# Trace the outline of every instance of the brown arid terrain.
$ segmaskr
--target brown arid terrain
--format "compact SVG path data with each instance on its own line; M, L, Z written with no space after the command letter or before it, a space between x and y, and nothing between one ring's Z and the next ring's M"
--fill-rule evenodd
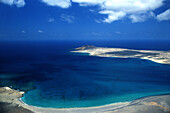
M136 58L150 60L157 63L168 64L170 64L170 51L164 51L148 50L136 50L132 49L116 48L99 47L97 47L89 45L84 45L84 46L76 48L74 51L70 51L72 52L79 53L87 53L91 56L106 57L124 58Z

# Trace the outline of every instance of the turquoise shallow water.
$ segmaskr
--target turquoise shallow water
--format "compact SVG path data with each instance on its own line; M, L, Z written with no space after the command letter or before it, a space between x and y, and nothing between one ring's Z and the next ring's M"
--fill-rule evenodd
M170 92L170 91L158 92L139 93L135 93L120 95L113 95L102 97L85 100L57 100L45 99L47 98L42 99L37 92L37 91L33 90L35 91L30 91L30 92L25 95L27 96L22 97L22 101L26 103L26 104L33 105L39 107L45 107L62 108L67 108L84 107L92 107L105 105L110 104L123 102L127 102L132 101L136 99L148 96L160 95L165 94L169 94ZM39 97L35 99L31 96ZM35 100L39 100L40 101L35 101ZM27 99L28 97L29 101Z
M11 86L14 88L26 91L29 91L21 98L26 104L43 107L65 108L76 107L87 107L104 105L119 102L131 101L135 99L147 96L170 93L170 66L156 63L147 60L135 59L110 58L94 57L87 54L74 54L68 51L85 44L74 42L17 42L13 43L7 42L0 45L3 50L0 50L1 53L0 58L0 68L0 86ZM105 47L109 43L105 43L97 43ZM137 48L132 47L132 44L127 45L127 47L136 49ZM137 49L142 49L138 46L133 45L133 46L138 47ZM152 46L145 49L153 48L154 44ZM120 48L121 44L120 42L119 46Z

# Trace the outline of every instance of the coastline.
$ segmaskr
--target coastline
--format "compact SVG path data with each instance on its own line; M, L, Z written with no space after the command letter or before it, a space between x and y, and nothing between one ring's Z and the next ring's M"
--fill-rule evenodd
M119 113L146 113L150 113L154 112L159 113L166 113L170 112L170 94L152 96L139 98L129 102L121 102L104 105L91 107L87 107L67 108L48 108L35 106L26 104L22 99L21 97L23 96L25 92L20 91L12 89L8 87L0 87L0 103L5 104L9 104L7 108L10 107L12 109L23 109L28 112L22 112L25 113L33 113L31 112L40 113L90 113ZM76 48L76 50L70 52L79 53L87 53L90 55L88 56L107 57L128 58L136 58L150 60L157 63L166 64L170 64L170 51L161 51L141 50L128 49L118 48L108 48L104 47L86 46L81 46L83 47ZM13 108L10 106L15 106Z
M130 102L122 102L110 104L101 106L87 107L83 107L77 108L79 107L75 108L77 107L73 108L50 108L40 107L29 105L23 102L20 102L24 104L25 105L21 107L23 107L37 113L55 113L53 112L58 113L67 113L65 112L74 113L88 113L101 112L105 112L109 110L114 110L122 108L129 105ZM21 101L20 99L19 101Z
M6 95L5 93L4 98L7 98L2 102L5 102L13 104L17 104L19 106L32 111L36 113L55 113L53 112L60 113L64 113L68 112L75 113L89 113L98 112L102 112L112 109L116 109L127 106L131 102L123 102L111 104L106 105L102 106L90 107L74 108L50 108L38 107L30 105L27 104L23 102L21 98L24 95L20 95L21 93L22 92L18 91L12 89L8 87L1 87L0 90L2 89L6 89L3 92L5 91ZM10 101L7 100L9 99L8 96L13 94L11 94L11 92L9 94L9 91L10 91L16 92L13 95L13 98L15 95L15 99L13 99ZM1 99L0 101L1 103Z
M133 49L117 48L113 48L101 47L97 47L89 45L84 45L84 46L76 48L74 51L70 51L70 52L79 53L88 53L89 55L89 56L106 57L123 58L136 58L148 60L158 63L163 64L170 64L170 51L164 51L148 50L137 50Z
M131 113L132 111L135 113L137 113L142 110L145 109L142 113L149 113L155 110L157 111L158 109L160 112L161 113L166 113L170 112L170 104L169 106L170 98L170 94L160 95L147 97L143 97L130 102L122 102L116 103L100 106L92 107L74 108L47 108L32 106L27 104L22 101L21 97L22 97L24 93L20 91L14 90L8 87L1 87L0 90L0 98L1 96L0 102L6 103L10 103L12 105L16 105L20 108L23 108L32 112L29 113L35 112L36 113L69 113L97 113L95 112L102 113L117 113L122 112ZM149 112L145 112L148 108ZM152 107L152 111L151 109ZM158 111L157 113L159 113Z

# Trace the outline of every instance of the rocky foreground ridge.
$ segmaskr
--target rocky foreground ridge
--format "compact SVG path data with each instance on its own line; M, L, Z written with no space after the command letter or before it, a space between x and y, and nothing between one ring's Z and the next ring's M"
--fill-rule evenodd
M33 113L33 112L29 110L24 108L20 105L20 101L17 99L20 98L23 96L24 92L20 91L14 90L8 87L0 87L0 113Z

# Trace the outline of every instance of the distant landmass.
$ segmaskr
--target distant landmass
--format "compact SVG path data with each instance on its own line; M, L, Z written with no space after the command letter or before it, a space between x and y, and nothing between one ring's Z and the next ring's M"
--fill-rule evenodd
M93 56L106 57L110 57L127 58L137 58L150 60L157 63L168 64L170 64L170 51L164 51L148 50L136 50L132 49L118 48L114 48L100 47L96 47L92 45L84 45L84 46L76 48L73 52L72 50L71 52L84 53L89 53L89 55Z

